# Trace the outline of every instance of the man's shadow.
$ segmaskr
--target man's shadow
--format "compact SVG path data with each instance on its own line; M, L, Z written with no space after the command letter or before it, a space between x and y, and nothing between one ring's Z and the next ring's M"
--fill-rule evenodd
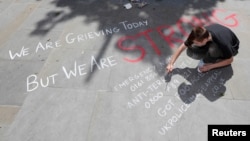
M180 99L184 102L188 104L193 102L198 94L203 94L208 100L213 101L214 101L223 96L226 91L225 83L233 76L233 70L231 65L222 68L216 69L215 69L205 73L199 73L196 68L182 68L184 69L177 68L175 69L170 73L165 76L166 84L171 83L171 79L173 75L179 75L185 78L190 84L186 84L185 82L181 83L178 88L178 92Z

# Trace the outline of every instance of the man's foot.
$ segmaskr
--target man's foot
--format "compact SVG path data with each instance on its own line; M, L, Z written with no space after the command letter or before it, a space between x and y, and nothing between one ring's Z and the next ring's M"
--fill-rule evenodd
M202 60L200 60L199 64L198 62L197 70L200 74L201 72L200 68L204 65L204 61Z

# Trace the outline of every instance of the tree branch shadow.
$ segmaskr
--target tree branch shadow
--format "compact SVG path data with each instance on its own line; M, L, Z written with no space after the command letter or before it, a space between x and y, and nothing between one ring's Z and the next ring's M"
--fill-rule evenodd
M200 11L210 11L214 7L215 7L218 1L213 1L213 0L198 2L200 1L188 0L165 1L161 0L152 0L149 5L141 9L134 7L128 10L123 7L123 4L128 3L128 0L66 0L55 0L49 3L55 6L53 10L48 11L46 15L41 20L36 23L36 28L29 34L32 36L45 36L60 24L62 24L70 21L77 17L82 17L83 21L83 25L94 22L98 23L98 27L97 31L109 26L113 25L125 20L129 21L148 20L151 24L148 28L155 27L164 24L170 25L174 25L183 15L186 11L190 9L194 9ZM143 61L154 65L157 64L151 60L165 60L172 53L170 47L166 47L166 43L163 43L161 37L157 37L153 33L152 38L159 47L163 55L161 56L154 55L152 59L144 59ZM99 50L97 56L97 62L100 62L100 60L106 51L110 42L114 36L110 35L108 36L104 36L104 41ZM122 31L116 34L128 36L126 35L137 32L140 30L146 30L145 29L137 29L129 31ZM85 81L89 82L94 74L95 73L89 73L90 76L87 77ZM127 51L119 50L117 46L115 46L118 50L126 55ZM93 68L93 72L95 72L97 68Z

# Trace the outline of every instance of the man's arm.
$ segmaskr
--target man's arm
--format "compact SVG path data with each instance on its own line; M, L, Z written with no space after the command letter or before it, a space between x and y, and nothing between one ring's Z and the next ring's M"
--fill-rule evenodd
M166 68L167 72L171 72L173 70L173 66L175 62L179 56L186 48L185 44L183 42L178 49L176 51L171 58L171 60L169 62L167 67Z
M233 62L233 55L231 58L222 60L216 63L210 64L206 64L202 67L199 69L203 72L204 72L217 68L223 67L229 65Z

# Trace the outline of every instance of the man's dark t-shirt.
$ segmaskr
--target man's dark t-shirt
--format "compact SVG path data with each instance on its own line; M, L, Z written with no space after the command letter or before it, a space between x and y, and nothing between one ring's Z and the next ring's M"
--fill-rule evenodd
M228 28L224 26L217 24L213 24L206 27L205 28L210 32L212 36L212 40L216 43L221 50L223 54L223 58L226 59L230 58L234 55L233 48L235 46L239 46L239 41L236 35Z
M221 49L222 53L223 53L223 57L220 59L226 59L230 58L235 55L235 48L238 48L239 46L239 41L236 35L228 28L219 24L212 24L210 25L205 27L211 34L213 42L217 44L219 49ZM186 44L187 40L185 43Z

